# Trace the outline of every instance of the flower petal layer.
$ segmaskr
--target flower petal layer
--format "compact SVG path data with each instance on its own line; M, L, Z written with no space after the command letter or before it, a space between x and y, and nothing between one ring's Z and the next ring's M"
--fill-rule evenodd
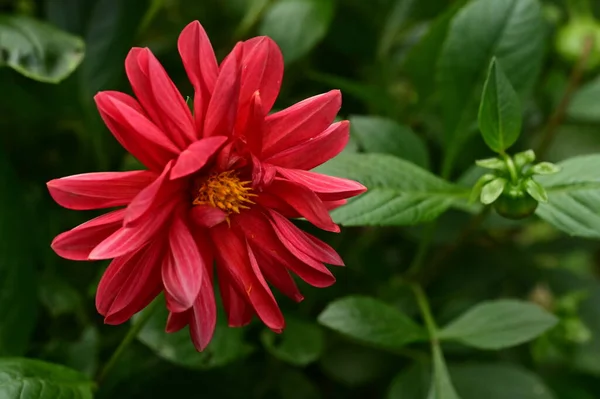
M116 211L110 212L93 219L55 237L51 245L52 249L61 257L72 260L87 260L90 253L97 245L117 230L122 226L125 210L121 209Z
M207 163L211 159L227 140L227 137L223 136L213 136L195 141L179 155L171 172L170 177L172 179L178 179L187 176L196 172L203 168Z
M83 210L99 209L125 205L129 203L136 195L155 180L158 175L149 171L133 171L129 172L104 172L80 174L52 180L47 183L50 194L57 203L68 209Z

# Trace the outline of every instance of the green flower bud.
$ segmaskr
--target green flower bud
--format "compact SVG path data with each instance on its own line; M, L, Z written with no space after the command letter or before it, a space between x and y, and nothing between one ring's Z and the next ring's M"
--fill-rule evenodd
M538 202L528 193L519 186L512 185L504 190L504 191L493 204L494 208L498 214L508 219L516 220L523 219L533 214L537 208Z

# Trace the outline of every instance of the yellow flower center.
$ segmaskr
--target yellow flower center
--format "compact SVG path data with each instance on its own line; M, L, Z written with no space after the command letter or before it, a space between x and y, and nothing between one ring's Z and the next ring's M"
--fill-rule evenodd
M241 209L249 209L248 204L255 204L250 198L257 196L251 192L252 188L247 186L252 181L241 181L235 171L227 171L225 172L212 174L201 184L196 197L193 202L194 205L209 205L220 209L229 214L233 213L239 213Z

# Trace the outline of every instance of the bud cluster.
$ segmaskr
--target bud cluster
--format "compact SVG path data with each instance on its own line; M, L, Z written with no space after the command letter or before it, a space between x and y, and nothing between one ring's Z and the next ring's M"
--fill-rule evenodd
M492 204L497 213L509 219L522 219L531 215L536 209L539 203L548 202L548 196L543 186L534 180L534 175L546 175L560 172L560 167L549 162L541 162L534 165L535 155L534 150L528 150L511 156L504 154L500 156L476 161L476 165L492 171L481 176L474 186L471 195L471 201L479 199L482 204L487 205Z

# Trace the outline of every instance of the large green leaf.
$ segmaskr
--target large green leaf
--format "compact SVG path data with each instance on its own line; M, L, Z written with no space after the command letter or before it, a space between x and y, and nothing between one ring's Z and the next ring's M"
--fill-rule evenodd
M285 61L289 63L307 54L326 34L333 17L334 4L332 0L283 0L273 4L266 12L259 30L261 35L269 36L275 40L281 48Z
M600 98L600 76L585 85L578 90L570 101L567 111L567 115L571 118L580 121L597 123L600 122L600 101L597 100Z
M135 37L148 5L149 0L130 0L126 1L114 0L98 0L92 9L85 35L87 50L87 56L82 64L80 72L80 82L85 96L91 101L92 97L100 90L114 89L120 78L125 73L124 61L127 53L134 43Z
M315 171L323 174L348 178L359 181L368 188L367 192L352 200L348 204L333 211L332 216L336 222L346 225L413 225L434 220L451 206L465 203L469 195L469 189L451 184L410 162L385 154L343 154L315 169Z
M450 373L453 383L463 399L554 399L553 395L538 376L518 366L500 363L487 363L483 364L471 364L456 366L450 365Z
M442 329L439 334L439 338L443 340L454 340L470 346L482 349L499 349L517 345L528 341L540 335L557 323L556 317L534 304L516 300L497 300L480 303L467 311Z
M288 317L286 320L286 327L281 334L277 334L269 330L265 330L262 335L262 341L268 351L276 357L291 364L299 366L304 366L317 360L323 352L324 346L323 330L317 325L304 321Z
M5 399L92 399L94 383L82 374L66 367L37 360L22 358L5 358L0 360L0 398Z
M64 79L71 74L83 59L85 46L83 41L77 37L62 31L47 23L23 15L0 15L0 66L5 65L32 79L44 82L57 83Z
M195 369L205 369L222 366L246 356L250 353L251 347L244 341L242 329L229 328L224 318L219 317L213 338L208 346L202 353L198 353L192 343L187 327L175 333L166 334L165 329L166 321L168 314L166 307L161 305L155 312L144 326L138 335L138 339L156 353L159 357L178 365Z
M476 117L480 92L491 58L496 56L517 93L523 95L530 91L534 83L542 62L546 30L543 21L540 4L537 0L478 0L470 3L458 12L451 24L439 59L438 70L438 80L444 118L447 156L445 168L449 169L466 139L475 131L473 127Z
M397 309L381 301L369 297L353 296L337 300L327 306L317 319L320 323L336 331L359 341L382 348L393 350L401 348L411 342L421 340L425 336L422 328Z
M11 167L6 156L0 151L0 203L2 210L0 214L0 277L0 356L4 355L19 356L25 354L37 317L37 304L34 265L36 249L34 247L36 235L31 233L32 224L24 197L20 191L20 184Z
M502 153L515 143L520 133L522 121L521 112L521 108L519 98L503 71L500 64L493 57L489 71L488 76L485 82L480 106L478 119L479 127L485 142L492 150L498 153Z
M395 377L390 385L386 398L389 399L421 399L426 398L430 390L431 378L431 370L428 364L424 362L419 362L403 370Z
M433 377L427 399L460 399L454 386L448 371L442 351L439 345L433 345Z
M600 155L588 155L571 158L560 163L562 170L555 175L536 176L536 180L546 189L549 199L548 203L540 203L536 211L538 216L559 229L571 235L593 238L600 238L600 173Z
M427 169L429 165L429 157L427 148L424 141L418 136L407 126L401 125L392 120L380 117L372 116L355 116L349 118L351 125L351 132L357 140L360 146L368 152L390 154L412 162L417 165Z

